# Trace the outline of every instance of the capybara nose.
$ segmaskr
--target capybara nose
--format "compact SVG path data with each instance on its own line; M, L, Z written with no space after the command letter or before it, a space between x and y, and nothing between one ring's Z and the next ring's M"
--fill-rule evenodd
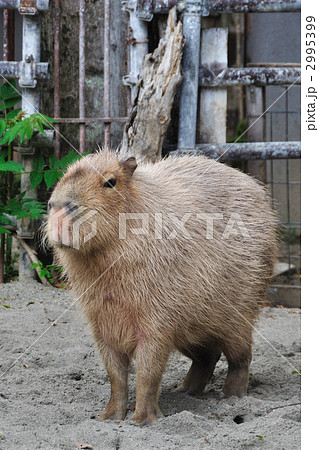
M75 211L78 209L78 205L75 203L71 201L59 202L55 202L51 200L48 203L48 210L51 214L54 212L58 212L59 210L64 209L65 214L67 214Z
M80 208L77 204L71 201L54 201L50 200L48 203L48 212L50 217L49 226L49 234L52 241L61 246L72 247L72 230L74 217L70 214Z

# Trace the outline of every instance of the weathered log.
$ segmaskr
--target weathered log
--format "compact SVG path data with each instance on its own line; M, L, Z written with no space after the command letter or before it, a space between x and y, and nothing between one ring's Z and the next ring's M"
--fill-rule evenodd
M135 156L139 162L146 161L154 162L161 159L163 139L170 122L171 110L176 90L182 78L181 67L182 53L184 42L181 21L177 23L175 7L169 14L165 36L161 39L157 48L153 53L145 56L136 95L129 118L124 128L122 141L119 147L120 154L128 153Z

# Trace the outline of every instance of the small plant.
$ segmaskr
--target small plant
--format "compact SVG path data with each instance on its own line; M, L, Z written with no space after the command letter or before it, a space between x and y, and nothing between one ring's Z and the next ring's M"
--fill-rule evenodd
M40 260L37 262L33 263L30 267L30 269L38 269L37 271L40 278L44 278L44 277L48 280L50 284L54 284L54 278L51 273L51 271L55 271L60 275L62 274L63 268L60 266L53 264L44 266L42 262ZM62 287L66 286L62 282L61 287Z
M0 153L0 177L2 190L1 194L0 209L0 224L5 225L14 225L14 221L11 217L18 219L28 216L36 219L41 217L41 213L45 212L44 206L36 200L25 197L25 191L16 195L14 191L14 174L26 172L24 168L19 162L12 160L12 146L14 139L19 138L20 144L30 141L35 129L44 134L43 126L47 125L47 121L52 121L54 120L35 113L26 118L23 111L19 108L11 110L11 108L21 101L21 96L18 92L14 81L3 83L0 87L0 109L3 113L4 117L0 118L0 146L2 146ZM0 233L10 234L9 230L0 225Z

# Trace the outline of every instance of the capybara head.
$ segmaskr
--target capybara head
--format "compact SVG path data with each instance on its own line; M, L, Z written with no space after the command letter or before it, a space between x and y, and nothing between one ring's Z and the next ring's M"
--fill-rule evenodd
M119 161L112 152L101 152L101 153L84 157L70 167L55 188L48 204L48 221L46 227L48 243L54 247L61 247L79 250L86 252L101 246L105 247L118 233L118 215L126 210L127 203L134 193L131 189L131 177L137 166L136 159L132 157Z

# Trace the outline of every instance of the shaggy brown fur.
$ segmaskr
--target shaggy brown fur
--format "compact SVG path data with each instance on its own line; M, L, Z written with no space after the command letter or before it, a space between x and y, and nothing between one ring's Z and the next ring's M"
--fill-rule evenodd
M137 367L136 396L136 409L132 419L141 424L153 423L161 414L157 404L161 379L170 351L177 349L192 359L192 366L179 390L191 394L201 393L212 375L215 365L223 351L230 365L224 391L228 395L246 395L251 357L252 329L272 274L276 254L275 219L264 188L253 179L237 170L200 156L171 157L154 164L142 164L136 168L134 157L122 162L112 151L105 151L75 163L68 170L54 190L49 204L48 239L63 266L91 327L111 382L111 398L100 419L125 419L128 396L127 378L131 359L135 356ZM80 229L80 249L63 246L61 226L53 213L63 211L64 217L69 214L69 202L97 212L93 218L83 223ZM127 234L122 240L119 236L119 213L146 213L149 220L149 233L136 233L141 226L141 219L127 219ZM85 236L92 231L93 219L97 227L97 234L84 244ZM212 228L207 239L207 215L215 214ZM103 187L108 179L116 179L116 187ZM243 221L245 229L240 231L238 217ZM52 240L54 230L59 239ZM184 231L178 221L184 222ZM73 236L71 226L68 236Z

